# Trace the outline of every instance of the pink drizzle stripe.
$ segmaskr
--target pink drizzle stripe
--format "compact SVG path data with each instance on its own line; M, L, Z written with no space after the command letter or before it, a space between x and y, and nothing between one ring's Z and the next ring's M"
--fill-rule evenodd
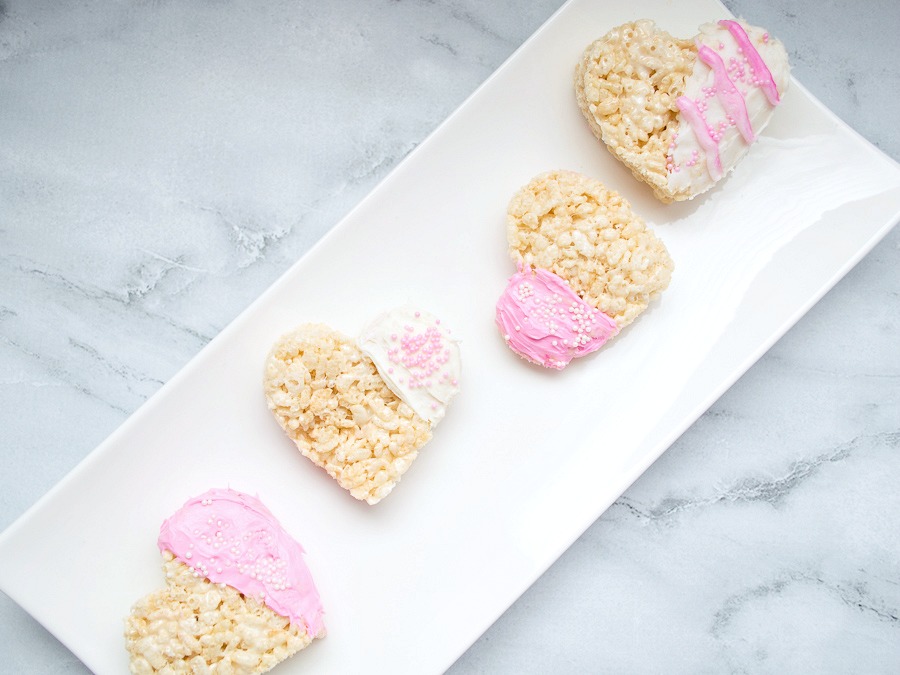
M746 102L729 77L724 63L720 56L707 46L698 43L698 57L710 67L714 74L717 96L730 117L734 122L746 143L751 144L756 140L746 106Z
M747 58L755 77L771 105L775 106L780 103L780 99L775 82L770 71L743 28L738 22L731 20L720 20L718 23L729 31L738 43Z
M717 143L712 137L710 131L695 102L687 96L680 96L675 102L682 114L691 126L705 154L708 172L713 180L718 180L723 176L723 171Z

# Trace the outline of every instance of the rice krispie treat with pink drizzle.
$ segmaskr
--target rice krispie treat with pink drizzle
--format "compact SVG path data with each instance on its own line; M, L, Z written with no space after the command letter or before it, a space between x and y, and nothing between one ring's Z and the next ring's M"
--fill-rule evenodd
M249 674L263 673L325 635L322 606L310 572L305 563L303 550L257 498L229 489L213 489L189 501L161 525L158 543L164 562L167 588L151 593L136 603L126 621L125 635L131 672L140 675L155 673L186 673Z
M443 419L450 399L458 393L461 365L458 343L439 319L423 311L410 308L398 308L380 316L363 330L357 341L321 324L305 324L279 338L266 360L264 387L269 409L303 455L322 468L355 498L373 505L389 494L416 458L421 447L430 440L433 428Z
M788 57L783 45L764 30L741 21L727 20L701 25L699 34L690 40L676 39L646 19L620 25L587 47L575 71L576 99L595 136L641 180L648 183L662 202L686 200L707 191L731 171L765 128L790 83Z
M664 245L635 213L621 196L594 179L569 171L555 171L537 176L513 197L508 207L507 228L510 255L519 266L496 305L496 322L507 345L524 359L545 367L562 370L572 359L595 351L630 323L668 286L674 265Z

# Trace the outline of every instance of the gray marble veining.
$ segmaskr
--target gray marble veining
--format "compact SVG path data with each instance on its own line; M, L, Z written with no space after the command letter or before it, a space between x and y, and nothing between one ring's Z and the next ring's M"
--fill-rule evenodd
M366 194L559 6L559 0L502 2L185 3L157 1L70 5L6 0L0 4L0 430L3 456L0 529L11 523L111 432ZM900 234L895 230L687 432L452 668L453 673L633 672L897 672L900 668L900 431ZM900 50L888 26L900 26L900 5L888 0L855 4L729 0L730 10L768 28L789 46L796 76L824 103L886 153L899 159ZM0 599L1 672L83 672L83 665L4 595Z

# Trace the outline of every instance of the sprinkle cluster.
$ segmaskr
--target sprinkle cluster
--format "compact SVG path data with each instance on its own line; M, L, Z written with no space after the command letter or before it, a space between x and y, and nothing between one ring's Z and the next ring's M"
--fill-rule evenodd
M460 356L457 341L450 336L450 330L441 326L441 320L425 312L407 306L397 308L379 316L363 330L358 341L361 351L373 361L380 375L390 389L420 417L434 426L445 416L448 401L459 392L458 380L461 370Z
M545 297L537 296L531 281L524 279L514 288L520 304L524 307L530 305L532 309L522 315L522 319L526 322L537 324L548 334L557 336L561 334L560 323L574 335L571 341L572 346L576 348L590 343L600 318L600 312L585 304L567 300L559 293L555 292ZM567 337L560 340L555 339L551 341L552 346L567 345L571 343ZM514 330L521 332L522 325L516 324ZM510 340L510 335L504 335L505 340Z
M579 306L576 302L572 302L569 307L568 310L571 315L572 325L572 330L576 333L575 340L576 347L586 345L591 341L593 333L598 323L600 316L600 311L583 306Z
M447 381L455 387L458 383L448 369L441 370L450 359L451 353L448 343L439 327L440 319L434 319L434 325L427 326L423 331L417 331L413 325L405 324L402 334L393 333L390 337L392 343L400 343L388 348L387 352L389 361L396 365L402 365L408 373L408 382L404 382L404 378L398 378L398 382L414 389L433 386L435 379L439 381ZM421 313L416 311L414 316L420 319ZM394 373L393 368L389 368L389 373Z
M743 49L739 47L738 51L742 58L731 56L726 64L726 70L732 82L741 82L746 84L746 68L749 67L749 61L747 57L743 55ZM751 82L755 85L759 84L758 80L754 77Z
M204 556L192 542L183 556L190 562L190 570L195 577L209 578L213 570L218 576L232 566L240 574L264 584L275 592L292 587L287 575L287 562L277 554L277 542L271 532L261 528L239 534L230 520L211 512L205 522L206 528L194 527L193 532L196 542L210 554ZM203 507L212 507L212 499L205 499L200 502ZM267 593L260 591L257 596L264 599Z

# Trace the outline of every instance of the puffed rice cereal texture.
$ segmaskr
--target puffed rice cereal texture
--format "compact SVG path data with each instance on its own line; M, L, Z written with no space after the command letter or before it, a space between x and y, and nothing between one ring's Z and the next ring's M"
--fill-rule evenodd
M369 358L361 352L354 341L324 325L306 324L281 337L274 346L266 360L264 388L269 408L303 455L325 470L356 498L373 505L388 495L417 456L419 449L431 439L431 426L390 390Z
M697 48L692 40L677 39L657 27L652 20L643 19L616 27L587 47L575 69L575 89L577 101L595 136L603 142L612 154L629 168L636 178L650 184L657 198L666 203L691 198L690 191L675 192L669 188L666 166L667 149L679 125L679 111L675 101L684 93L685 83L697 59Z
M627 201L595 179L570 171L553 171L538 176L513 196L508 208L507 231L510 254L514 261L550 271L567 281L572 289L589 304L613 318L620 330L628 325L648 306L649 302L668 287L674 266L665 246L633 211Z
M202 576L194 574L189 567L175 558L171 552L163 551L164 566L167 588L149 594L135 604L125 622L126 647L130 655L130 672L136 675L148 675L152 673L206 675L247 675L266 672L307 646L316 638L324 637L324 628L320 635L310 636L303 627L291 624L289 619L278 614L269 607L225 584L214 584Z

